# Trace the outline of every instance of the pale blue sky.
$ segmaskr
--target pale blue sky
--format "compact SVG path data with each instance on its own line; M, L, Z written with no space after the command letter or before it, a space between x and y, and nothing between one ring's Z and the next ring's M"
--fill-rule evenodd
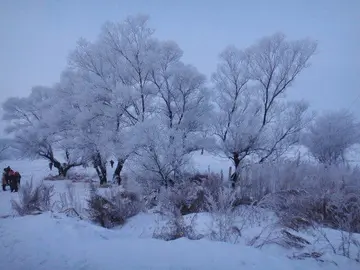
M262 37L280 31L292 38L311 37L319 42L318 54L312 60L313 66L303 73L291 91L290 98L303 98L310 101L314 109L331 109L341 107L348 107L360 117L360 97L355 100L360 94L360 59L359 55L360 43L360 0L302 0L246 0L192 0L175 1L167 0L149 1L131 0L127 1L103 0L0 0L0 102L11 96L26 96L33 85L51 85L57 81L60 73L66 64L68 52L74 48L78 38L82 36L91 40L96 37L102 24L107 20L120 21L127 15L141 13L151 15L151 24L156 30L156 35L161 39L171 39L176 41L184 51L184 60L196 66L199 70L209 76L215 69L218 54L229 44L233 44L241 48L246 47Z

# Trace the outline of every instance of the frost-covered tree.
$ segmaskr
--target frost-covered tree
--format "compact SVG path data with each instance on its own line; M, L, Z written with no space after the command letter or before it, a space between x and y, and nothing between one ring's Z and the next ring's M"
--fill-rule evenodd
M113 176L120 180L120 174L126 160L133 153L144 155L144 160L149 160L149 153L160 147L147 147L156 141L162 144L162 153L166 153L166 162L172 160L173 168L178 166L182 157L204 146L205 139L202 134L206 127L210 110L209 93L205 86L206 78L193 67L181 62L182 52L175 42L160 42L154 36L154 30L148 26L148 16L139 15L127 17L122 23L106 23L103 28L98 38L95 42L80 40L77 47L70 56L70 65L88 86L87 94L92 105L86 107L91 109L91 113L101 108L97 118L101 115L102 122L105 126L101 130L108 133L105 137L112 142L112 152L119 160ZM150 126L145 122L151 122L169 138L165 141L159 140L159 136L148 138L154 132L142 133ZM174 145L182 145L175 150ZM148 139L152 143L147 143L144 138ZM153 152L150 156L155 157Z
M113 125L113 109L105 104L105 98L95 85L84 79L83 75L76 72L67 71L63 73L60 82L57 84L55 93L56 99L60 101L52 108L52 113L58 115L55 124L60 130L60 134L58 144L76 153L76 158L84 164L91 164L98 174L101 184L107 182L106 168L105 163L111 152L113 132L108 128Z
M66 176L67 171L71 168L82 164L76 160L72 160L70 150L57 146L60 131L58 126L54 125L57 115L52 114L52 108L57 101L53 98L54 90L48 87L37 86L32 88L30 95L24 98L13 97L6 100L3 104L3 108L4 112L3 119L7 121L7 128L4 130L13 135L13 140L12 147L16 148L20 153L21 157L34 158L43 158L54 164L54 167L58 169L59 175ZM56 155L56 150L65 153L65 163L60 162Z
M259 163L278 158L292 145L298 141L298 135L305 123L304 118L308 105L304 102L286 102L285 97L286 92L298 76L309 64L309 60L316 50L316 43L306 39L302 40L288 41L283 34L276 34L269 37L265 37L256 44L243 51L231 46L225 49L220 55L220 62L215 73L213 74L212 79L216 93L215 103L217 104L217 111L214 129L221 143L220 149L233 161L235 166L234 181L238 180L238 171L241 161L247 158L251 158Z
M122 23L106 23L103 28L100 37L104 43L110 55L111 59L109 59L123 84L130 86L132 91L128 93L132 106L131 110L126 112L129 118L134 120L143 122L149 113L151 113L151 100L153 96L153 88L150 83L150 76L157 54L157 41L153 35L155 30L148 26L149 17L145 15L128 16Z
M197 133L206 130L206 127L209 123L209 118L212 108L210 105L210 93L206 86L206 77L202 74L194 67L190 65L186 65L181 61L182 51L175 42L162 42L159 46L159 54L157 64L153 70L151 76L151 80L156 90L158 105L157 113L159 113L165 124L169 129L181 130L186 133ZM204 142L198 141L195 143L199 150Z
M107 120L112 125L107 125L108 132L112 132L113 150L113 154L119 159L114 174L120 184L120 174L126 160L135 148L129 146L130 142L125 142L127 130L140 122L144 122L151 114L153 109L153 101L154 93L150 78L151 73L155 57L157 53L157 42L153 37L154 30L148 26L148 16L139 15L137 16L129 16L123 22L117 23L108 22L104 25L98 38L95 42L90 42L83 39L80 40L76 49L70 56L70 65L81 73L84 78L93 88L97 95L103 99L103 105L112 109L112 115Z
M337 111L327 112L317 117L302 136L302 143L308 150L311 155L318 161L323 164L330 165L337 165L346 161L346 156L347 152L351 147L360 142L360 124L353 114L345 110L339 110Z
M175 182L183 166L187 163L186 156L183 149L181 133L169 128L162 122L154 118L153 120L145 122L138 126L134 130L139 143L137 169L140 175L147 175L145 181L151 180L156 182L151 184L155 187L163 186L167 187Z
M206 77L202 74L193 66L184 64L181 60L182 52L176 43L167 41L159 43L159 54L155 65L151 74L151 80L156 91L157 110L153 111L156 118L155 127L149 132L146 135L151 146L146 149L145 165L150 171L157 172L162 182L166 185L180 177L180 172L182 168L189 160L189 154L208 146L210 141L203 135L206 131L211 117L210 93L206 85ZM154 164L157 169L149 167L149 163ZM161 132L161 136L157 135Z

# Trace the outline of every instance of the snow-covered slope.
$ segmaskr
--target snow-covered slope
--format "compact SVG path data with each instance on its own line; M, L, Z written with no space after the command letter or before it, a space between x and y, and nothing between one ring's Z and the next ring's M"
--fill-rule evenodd
M140 238L136 235L125 235L120 231L103 229L89 223L68 218L57 218L47 213L36 217L29 217L2 220L0 228L1 243L0 248L1 253L0 269L10 269L14 270L27 269L60 269L64 270L69 269L159 269L243 269L266 270L272 269L276 270L309 269L358 269L355 264L351 265L344 259L336 265L329 263L319 263L313 260L300 261L288 259L281 254L275 255L261 251L255 248L205 240L193 241L184 239L168 242L146 238ZM146 226L146 224L136 224L139 225Z
M102 228L87 221L68 217L58 213L47 213L35 216L13 217L10 200L18 196L7 191L0 194L0 269L22 270L61 269L82 269L86 270L97 269L193 269L254 269L260 270L325 269L360 270L360 264L341 256L335 256L329 251L323 258L326 262L319 262L313 259L297 260L287 258L294 252L275 245L270 245L261 249L246 245L247 240L258 234L263 229L264 223L244 228L240 241L236 244L212 241L206 238L199 240L189 240L184 238L173 241L153 240L152 235L159 225L159 216L151 213L142 213L130 219L123 227L110 230ZM23 181L28 181L32 178L35 183L50 173L46 161L8 161L0 163L1 168L9 165L22 172ZM207 214L197 214L196 228L204 233L211 227L211 217ZM86 194L86 183L75 183L76 191L82 200ZM56 192L64 192L67 180L54 182ZM337 231L327 230L328 237L335 242L340 235ZM313 249L326 251L324 243L318 243ZM315 238L309 233L303 233L307 239L315 242ZM270 217L263 222L269 221Z

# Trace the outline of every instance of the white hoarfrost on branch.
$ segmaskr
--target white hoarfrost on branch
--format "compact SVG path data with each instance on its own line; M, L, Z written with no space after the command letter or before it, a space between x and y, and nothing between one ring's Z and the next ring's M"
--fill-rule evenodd
M317 117L302 136L302 143L308 150L311 155L320 163L329 165L342 163L346 162L346 155L353 145L360 143L360 124L356 119L354 115L345 110L340 110L338 111L328 112Z
M0 139L0 161L4 160L9 156L8 151L10 147L10 142L8 140L4 139Z
M60 176L66 176L67 171L72 167L82 165L79 162L71 160L71 154L69 150L62 148L59 144L61 137L61 127L55 124L58 116L55 112L53 108L57 101L54 97L54 89L52 88L38 86L33 88L30 95L25 98L10 98L4 102L3 107L4 113L3 118L7 123L6 131L14 135L14 139L12 146L20 152L21 157L32 158L41 158L46 159L57 168ZM66 159L66 163L61 163L55 155L55 150L59 150L65 153Z
M87 120L83 118L89 129L90 122L99 121L95 126L99 127L97 138L103 137L102 145L107 150L112 149L111 153L118 158L118 162L114 176L121 182L120 174L126 160L136 153L136 159L140 166L159 176L160 181L168 181L170 169L173 178L180 173L182 165L190 153L211 145L204 134L207 129L211 111L210 100L210 94L206 86L206 77L194 67L181 62L182 52L175 42L161 42L154 38L154 30L149 27L147 16L128 17L123 23L106 23L103 28L96 42L92 43L84 40L80 40L76 49L70 56L70 66L77 71L86 85L86 94L80 94L75 100L81 99L87 115L94 114ZM157 169L148 163L156 164ZM96 134L94 129L90 134ZM161 136L156 132L162 132ZM89 140L86 145L90 144Z
M309 120L306 116L308 105L304 102L289 102L285 100L285 93L298 76L309 64L309 60L316 50L316 43L309 40L288 41L281 33L269 37L265 37L256 44L243 51L233 47L229 47L220 54L220 62L212 78L216 92L215 99L217 106L216 119L214 125L214 130L220 141L220 150L233 160L235 167L235 172L232 180L237 183L238 177L238 170L241 166L241 162L248 158L259 163L278 158L297 142L299 133Z
M114 175L120 185L121 181L120 174L126 160L136 149L137 144L135 140L130 140L129 134L133 134L137 124L146 121L154 112L154 99L155 95L154 88L150 80L158 49L158 42L153 37L154 30L148 27L148 16L139 15L134 17L130 16L120 23L105 23L96 42L92 43L81 38L76 49L70 56L70 66L78 71L93 91L90 99L98 103L97 119L101 121L103 126L99 131L108 133L106 137L109 152L118 158L118 162ZM92 107L91 112L96 112Z
M113 137L113 132L110 128L114 125L112 121L113 108L104 105L104 98L94 85L88 81L84 80L83 74L67 72L62 78L62 80L58 86L58 96L63 96L62 100L67 103L62 104L59 109L67 108L60 121L67 127L63 130L61 143L69 149L72 149L82 161L83 163L90 164L94 167L102 184L107 182L106 169L105 163L111 152Z
M210 94L205 85L206 81L206 77L200 73L192 66L186 65L180 61L182 53L177 44L173 42L163 42L159 44L159 55L156 67L152 70L151 79L156 91L156 99L158 107L154 114L153 124L150 132L146 132L146 139L144 142L144 156L143 167L153 173L156 173L163 184L167 186L168 184L178 180L190 159L190 154L193 152L209 146L212 141L204 136L210 117L212 108L210 104Z

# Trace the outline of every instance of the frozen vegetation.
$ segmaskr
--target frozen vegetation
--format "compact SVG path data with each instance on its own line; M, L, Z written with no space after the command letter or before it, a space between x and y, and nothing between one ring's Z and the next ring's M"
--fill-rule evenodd
M263 38L246 48L227 47L219 55L217 68L209 79L194 66L183 62L183 52L176 42L158 39L146 16L138 14L118 23L106 22L95 41L80 39L57 83L52 86L34 86L29 96L8 98L2 105L7 132L12 139L0 140L0 168L10 167L22 174L19 193L0 192L0 269L239 269L276 270L307 269L360 269L360 168L348 165L348 157L360 142L360 127L358 119L345 109L315 114L306 101L287 100L286 93L305 69L309 67L318 44L310 39L290 40L280 32Z

